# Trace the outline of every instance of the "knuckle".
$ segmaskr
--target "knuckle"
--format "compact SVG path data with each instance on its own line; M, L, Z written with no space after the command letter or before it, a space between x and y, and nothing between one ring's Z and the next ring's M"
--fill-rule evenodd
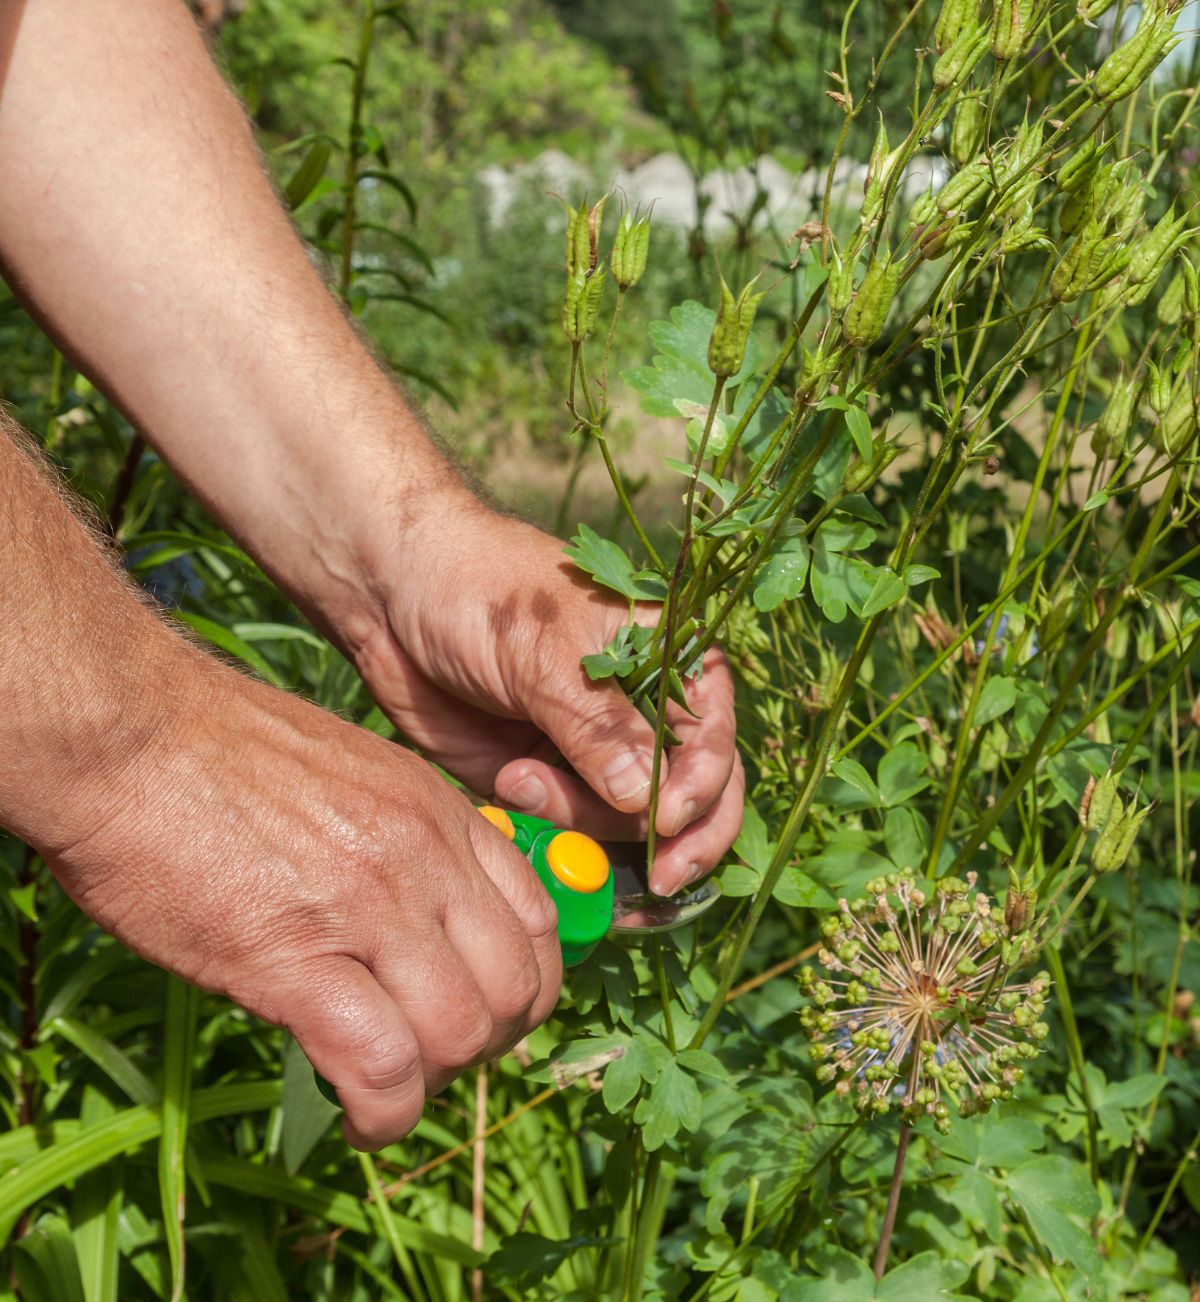
M536 956L531 948L526 947L524 959L511 981L493 995L492 1001L493 1013L498 1021L509 1022L523 1018L536 1001L541 991L541 972Z
M422 1057L419 1045L410 1037L376 1033L352 1053L357 1078L356 1087L377 1091L390 1090L420 1078L422 1074Z

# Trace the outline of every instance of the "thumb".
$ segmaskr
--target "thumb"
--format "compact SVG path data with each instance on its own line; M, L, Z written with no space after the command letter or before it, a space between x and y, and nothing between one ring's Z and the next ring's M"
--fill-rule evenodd
M528 703L529 717L552 741L587 784L615 808L634 814L648 808L653 763L654 731L623 692L614 682L592 683L579 672L581 680L571 681L565 674L560 681L539 683L536 699ZM667 780L667 760L664 752L661 764L660 785Z

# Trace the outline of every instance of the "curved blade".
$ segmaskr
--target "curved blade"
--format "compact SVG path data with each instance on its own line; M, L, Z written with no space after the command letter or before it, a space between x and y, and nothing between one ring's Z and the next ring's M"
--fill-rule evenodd
M719 884L712 878L669 899L650 893L646 872L646 844L631 842L606 842L604 846L614 873L614 914L609 933L613 938L653 935L688 925L715 903L721 893Z

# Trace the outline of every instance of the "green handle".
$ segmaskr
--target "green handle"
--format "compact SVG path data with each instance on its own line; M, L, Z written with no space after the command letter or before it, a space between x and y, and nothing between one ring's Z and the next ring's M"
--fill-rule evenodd
M561 829L546 820L489 806L480 811L526 855L557 908L557 928L565 967L576 966L588 957L612 924L614 899L613 878L605 853L596 842L580 833ZM314 1069L315 1082L322 1095L332 1103L341 1106L334 1087Z

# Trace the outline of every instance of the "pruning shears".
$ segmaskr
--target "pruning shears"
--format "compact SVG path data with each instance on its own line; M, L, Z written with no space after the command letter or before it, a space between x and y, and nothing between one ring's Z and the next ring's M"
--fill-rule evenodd
M712 905L721 894L717 882L709 880L690 892L666 899L650 893L647 880L645 843L600 842L581 832L557 827L554 822L485 804L478 811L517 847L531 864L557 908L557 926L565 968L581 964L607 934L615 939L652 936L689 924ZM318 1088L330 1102L339 1103L333 1086L314 1071Z

